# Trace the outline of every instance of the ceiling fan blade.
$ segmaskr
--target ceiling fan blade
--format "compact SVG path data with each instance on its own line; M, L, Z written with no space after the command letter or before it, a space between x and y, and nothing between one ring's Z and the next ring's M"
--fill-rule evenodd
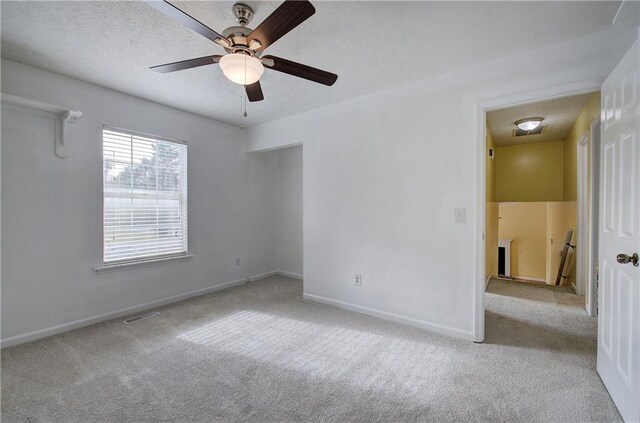
M274 70L302 78L328 86L331 86L337 81L338 75L315 68L295 62L273 56L268 55L262 57L264 63L266 67Z
M213 55L198 58L175 62L151 67L150 69L155 71L159 73L168 73L186 69L194 68L196 67L214 64L219 62L221 55Z
M212 41L217 42L224 37L188 14L165 0L163 1L144 0L147 4L177 22L182 24L204 36Z
M264 50L287 33L299 25L314 14L316 10L312 4L307 0L286 0L256 28L246 37L249 43L253 40L258 40L262 46L256 50Z
M260 83L259 81L258 81L253 84L247 85L245 87L248 98L250 102L254 102L264 100L264 98Z

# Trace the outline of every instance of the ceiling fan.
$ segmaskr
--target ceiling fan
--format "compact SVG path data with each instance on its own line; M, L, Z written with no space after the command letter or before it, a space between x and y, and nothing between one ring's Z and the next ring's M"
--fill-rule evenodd
M145 1L149 5L170 18L188 27L226 49L227 55L213 55L155 66L149 68L160 73L167 73L206 65L219 64L225 76L233 82L244 85L249 101L253 102L265 99L259 81L265 68L277 71L329 86L334 85L338 75L271 55L261 56L264 50L315 13L315 7L307 0L286 0L254 30L247 27L253 17L253 10L245 4L237 3L233 6L233 12L239 25L227 28L220 34L165 0L166 1Z

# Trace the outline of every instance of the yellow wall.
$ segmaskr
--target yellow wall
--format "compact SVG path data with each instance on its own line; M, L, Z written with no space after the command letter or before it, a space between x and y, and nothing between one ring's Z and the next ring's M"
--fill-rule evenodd
M554 284L567 230L576 228L576 202L521 202L499 204L499 239L513 239L511 246L511 276L518 278L545 281L549 284ZM565 273L568 277L562 284L567 285L575 282L575 258L571 257L570 264ZM571 243L575 245L576 241L575 231Z
M489 150L493 149L495 154L495 146L490 132L486 129L486 202L495 202L496 200L495 186L496 172L496 159L489 159Z
M559 223L563 220L563 211L561 206L562 202L551 202L547 204L547 214L549 218L549 221L547 225L547 238L548 242L547 261L547 283L554 284L557 275L559 260L560 262L560 254L563 248L564 237L565 237L567 228L563 228Z
M485 248L485 279L492 275L497 276L497 256L498 234L498 205L495 198L495 160L489 159L489 149L495 149L495 147L490 133L486 131L487 135L486 138L486 205Z
M551 142L537 143L500 147L496 147L496 177L496 202L532 202L563 201L563 141L553 141Z
M580 113L573 124L564 142L563 165L564 163L563 178L564 191L563 198L564 201L577 201L577 143L584 133L590 130L590 127L594 119L600 115L600 92L595 92Z
M522 202L514 203L500 204L499 209L499 239L513 239L511 246L511 276L517 278L547 281L547 251L546 244L547 222L547 204L543 202Z
M498 238L513 238L511 254L511 275L525 278L542 279L554 284L566 232L569 228L574 229L573 245L577 243L578 236L576 223L577 219L576 199L577 195L577 143L600 113L600 92L593 94L574 122L566 138L562 141L557 141L500 147L494 147L491 135L487 133L487 148L494 148L497 157L492 161L487 158L486 255L487 274L497 274L497 239L492 238L496 213L500 216L498 231ZM569 258L568 278L563 284L575 283L575 256ZM501 202L513 202L521 204L496 205Z
M554 284L557 275L560 258L560 255L564 247L564 242L566 235L568 229L574 229L574 235L571 242L574 246L576 243L576 221L577 217L576 202L551 202L547 204L547 243L548 247L547 256L547 283ZM569 278L562 285L568 285L572 282L575 283L575 259L572 258L565 274Z

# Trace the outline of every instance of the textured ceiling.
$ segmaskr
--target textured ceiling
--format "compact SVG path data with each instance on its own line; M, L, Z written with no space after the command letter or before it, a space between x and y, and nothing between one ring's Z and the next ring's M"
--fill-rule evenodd
M566 137L572 125L580 112L594 93L586 94L520 105L493 111L487 113L487 127L496 146L502 146L524 144L538 142L562 140ZM543 123L546 127L542 134L519 137L513 137L514 121L528 117L544 117Z
M265 95L265 101L248 104L248 125L269 121L388 88L413 82L430 76L512 55L523 51L567 40L609 28L620 2L340 2L314 1L317 13L268 49L268 53L338 73L340 79L331 88L267 70L261 81ZM149 66L223 52L222 48L196 33L170 20L145 4L135 1L121 2L71 1L65 2L1 1L1 45L3 57L59 73L233 124L239 124L242 88L225 79L217 66L204 67L163 75L148 70ZM234 24L230 2L191 2L175 1L176 5L219 32ZM256 11L251 27L262 21L280 3L247 1Z

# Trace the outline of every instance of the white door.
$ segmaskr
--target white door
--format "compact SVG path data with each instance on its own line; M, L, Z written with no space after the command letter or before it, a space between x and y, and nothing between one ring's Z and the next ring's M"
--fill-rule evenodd
M599 257L600 261L597 370L626 423L640 421L640 270L635 253L640 254L640 46L638 40L602 85L602 103L600 204Z

